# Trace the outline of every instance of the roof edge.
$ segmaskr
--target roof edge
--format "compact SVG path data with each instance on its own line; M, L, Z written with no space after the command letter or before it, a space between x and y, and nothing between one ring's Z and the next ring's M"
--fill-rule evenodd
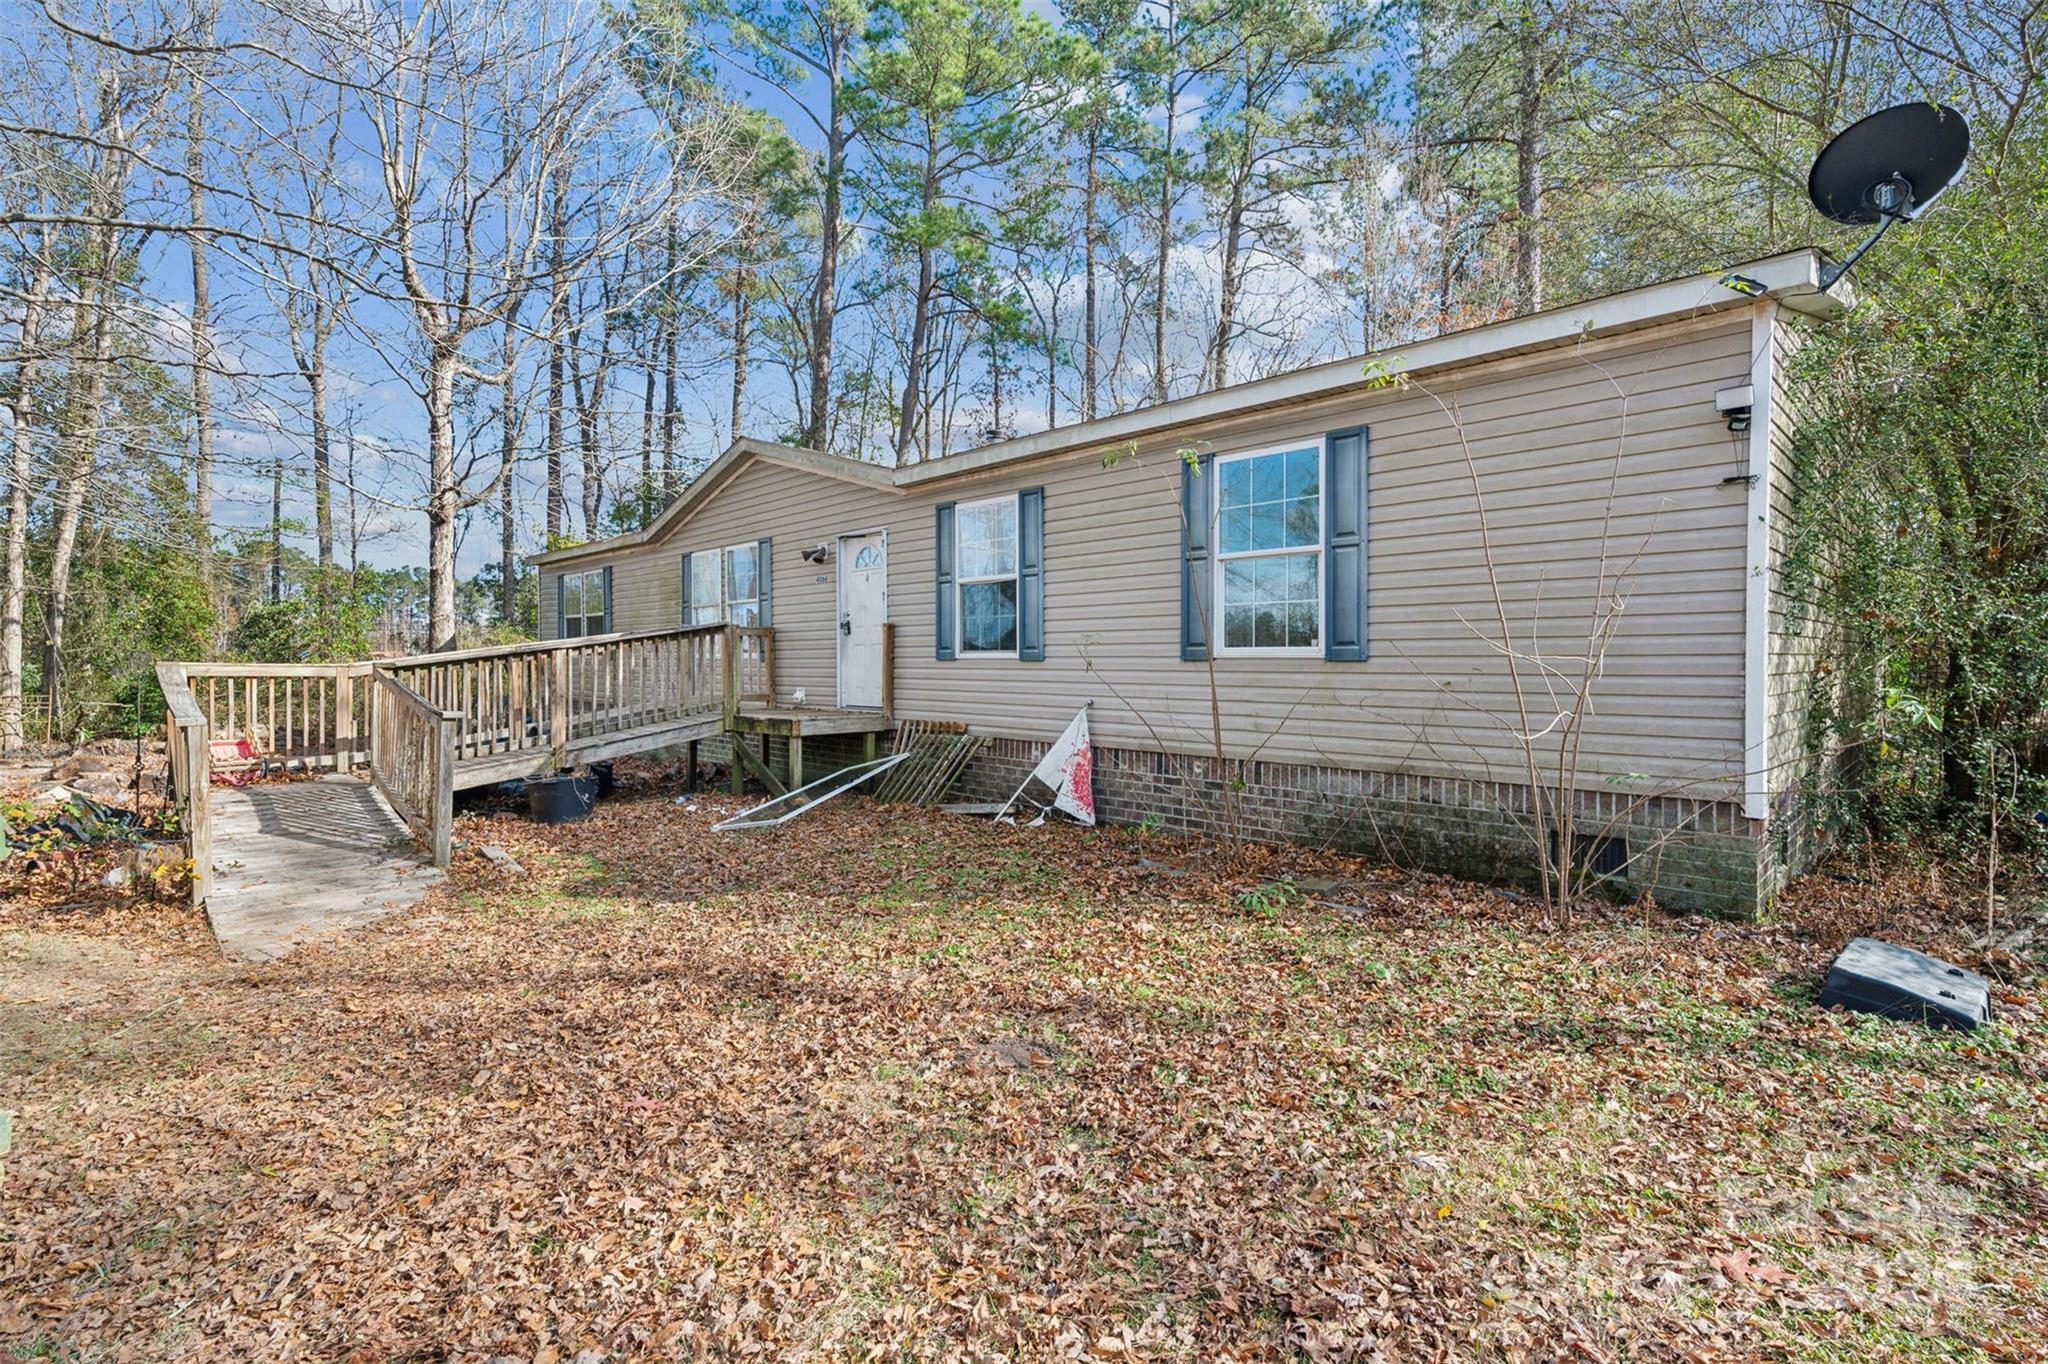
M524 562L535 567L547 567L623 551L660 541L695 508L750 460L759 459L823 475L895 490L894 471L888 467L806 447L795 446L740 436L691 481L649 525L639 530L525 556Z
M895 481L904 487L973 474L995 466L1062 453L1091 444L1113 445L1247 410L1368 390L1383 381L1374 374L1414 376L1577 339L1752 305L1761 296L1814 316L1835 316L1853 303L1853 296L1839 297L1819 291L1823 257L1816 248L1802 248L1710 273L1702 273L1267 377L1092 421L1052 429L899 469ZM1737 276L1762 287L1761 294L1740 292L1723 283Z
M1808 316L1831 318L1854 306L1854 293L1844 281L1831 294L1819 288L1826 257L1810 246L1738 265L1728 270L1697 274L1254 380L1087 422L1045 430L918 464L890 467L819 450L744 437L734 440L646 529L525 557L528 565L547 567L627 550L661 540L750 459L759 459L901 493L926 483L978 473L999 466L1064 453L1093 444L1114 445L1244 411L1368 390L1383 382L1379 374L1410 376L1446 370L1575 340L1751 306L1761 297ZM1750 288L1734 289L1727 282L1740 278Z

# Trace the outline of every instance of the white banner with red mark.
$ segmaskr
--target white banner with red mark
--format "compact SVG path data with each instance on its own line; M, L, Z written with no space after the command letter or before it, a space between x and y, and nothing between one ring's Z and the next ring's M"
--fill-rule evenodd
M1056 808L1084 825L1096 824L1092 782L1093 755L1088 723L1088 711L1084 707L1059 736L997 817L1006 819L1021 800L1038 808L1037 822L1042 821L1047 812ZM1050 794L1050 800L1043 802L1032 798L1035 786Z

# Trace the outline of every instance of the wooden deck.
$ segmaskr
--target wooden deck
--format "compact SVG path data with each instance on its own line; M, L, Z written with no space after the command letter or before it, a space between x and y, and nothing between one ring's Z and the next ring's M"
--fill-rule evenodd
M778 705L775 688L773 631L756 627L700 626L355 663L308 665L164 663L157 667L167 703L172 790L181 803L192 851L194 902L207 906L224 949L250 957L274 956L305 937L370 919L419 897L427 883L407 844L416 842L434 868L449 863L454 792L634 754L685 747L724 734L731 740L735 786L750 772L779 793L783 788L764 760L769 736L787 740L793 786L804 783L804 737L864 733L870 757L892 722L887 713ZM222 789L215 777L272 765L327 775L318 780ZM748 738L759 737L765 753L756 757Z
M350 776L330 775L304 781L213 788L209 804L215 845L212 885L205 907L218 942L229 955L258 961L274 958L306 942L364 925L418 902L443 873L421 861L409 830L367 781Z

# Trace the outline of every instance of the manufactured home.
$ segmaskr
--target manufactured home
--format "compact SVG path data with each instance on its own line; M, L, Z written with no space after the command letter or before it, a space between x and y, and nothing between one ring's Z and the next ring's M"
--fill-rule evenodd
M1820 746L1805 721L1814 660L1814 623L1790 590L1784 559L1795 489L1786 365L1804 330L1843 306L1816 286L1823 258L1806 250L1543 312L899 467L748 439L737 440L642 531L537 555L544 640L728 624L752 630L771 656L767 762L822 771L906 720L953 721L988 739L962 782L966 798L1006 796L1080 707L1090 708L1098 812L1109 820L1309 842L1489 878L1517 878L1532 869L1530 752L1538 790L1571 779L1586 858L1667 905L1756 913L1815 848L1806 791ZM1570 760L1557 757L1569 714L1577 712Z

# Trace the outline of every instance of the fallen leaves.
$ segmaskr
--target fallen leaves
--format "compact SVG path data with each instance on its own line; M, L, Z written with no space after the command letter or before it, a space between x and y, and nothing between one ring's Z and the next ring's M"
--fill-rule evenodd
M63 936L34 940L0 1106L20 1109L0 1237L0 1331L12 1344L144 1357L640 1359L1750 1360L1820 1320L2037 1346L2048 1312L2034 1276L2013 1272L2039 1228L2041 1020L2016 1012L1968 1052L1919 1033L1860 1030L1785 995L1828 951L1800 922L1697 929L1618 913L1563 935L1535 933L1531 907L1475 887L1287 849L1252 849L1234 866L1207 846L1110 830L1011 830L852 802L766 836L711 835L728 802L706 795L692 812L659 793L554 829L469 817L457 837L505 849L525 879L470 851L423 910L264 968L230 968L190 941L133 924L82 957ZM1325 875L1353 909L1247 908L1244 891Z
M1791 1282L1792 1275L1782 1266L1757 1256L1750 1248L1744 1247L1710 1259L1712 1266L1730 1282L1738 1286L1753 1287L1774 1287Z

